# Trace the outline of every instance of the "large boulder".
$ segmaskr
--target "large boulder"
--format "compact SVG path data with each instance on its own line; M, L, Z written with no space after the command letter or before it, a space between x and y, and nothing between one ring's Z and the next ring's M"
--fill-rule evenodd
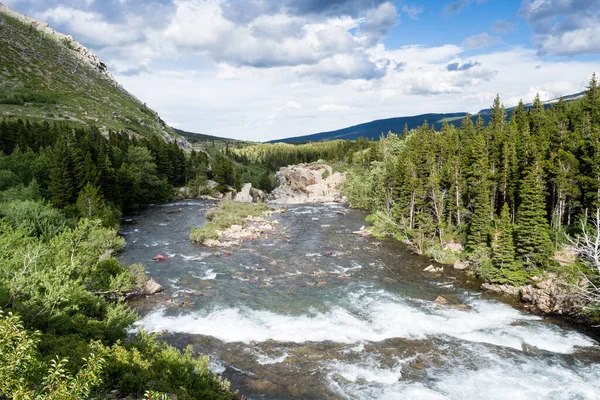
M252 184L250 183L245 183L237 194L235 195L234 200L235 201L246 203L252 203L254 200L252 194Z
M299 164L281 168L276 175L277 187L273 192L271 196L271 202L276 203L294 204L313 203L343 202L344 198L341 192L341 187L345 178L345 174L337 173L333 173L331 166L320 163L313 163L311 164Z

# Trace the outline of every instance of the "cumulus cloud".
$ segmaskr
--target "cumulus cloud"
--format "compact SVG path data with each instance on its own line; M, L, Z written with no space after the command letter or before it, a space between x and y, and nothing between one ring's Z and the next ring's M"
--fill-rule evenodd
M218 64L225 64L233 68L254 68L263 69L293 67L302 76L312 75L321 82L336 83L345 79L375 79L386 70L369 59L368 52L388 35L399 19L396 8L390 1L376 0L255 0L251 1L223 0L8 0L10 5L18 5L20 10L30 10L38 17L49 22L57 29L73 34L75 38L99 54L114 72L131 74L147 72L152 63L175 59L207 58Z
M511 22L504 20L498 20L493 23L490 29L494 32L500 34L512 32L514 30L514 26Z
M464 46L470 49L480 49L488 47L497 44L503 43L499 37L495 37L490 35L486 32L482 32L481 34L471 36L466 38L463 42L463 46Z
M600 0L524 0L518 14L532 27L534 44L540 53L548 53L557 55L570 56L582 54L595 54L600 53L600 4Z
M339 54L321 61L318 64L306 66L300 66L295 69L296 73L300 76L312 76L318 78L321 82L331 84L338 84L346 80L370 80L383 77L386 73L386 68L379 65L374 61L370 60L368 54Z
M71 33L79 40L98 47L111 46L118 45L129 42L137 41L142 38L142 34L136 29L107 22L103 19L101 15L93 12L88 12L62 6L46 10L38 16L42 19L56 25L66 26ZM141 20L132 17L128 21L128 25L133 27L139 24Z
M382 4L378 7L367 12L363 22L360 26L359 32L359 36L363 38L368 46L375 45L388 35L391 29L398 23L397 18L397 13L396 9L392 3L387 2Z

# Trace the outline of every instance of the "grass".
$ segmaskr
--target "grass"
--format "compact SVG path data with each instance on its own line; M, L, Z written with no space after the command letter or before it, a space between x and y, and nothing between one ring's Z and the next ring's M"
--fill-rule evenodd
M211 210L206 216L210 222L200 228L195 227L191 229L190 238L193 242L202 243L210 239L215 240L219 239L219 231L223 231L234 225L243 225L249 217L258 217L263 215L269 209L267 205L263 203L244 203L232 201L223 201L217 209Z

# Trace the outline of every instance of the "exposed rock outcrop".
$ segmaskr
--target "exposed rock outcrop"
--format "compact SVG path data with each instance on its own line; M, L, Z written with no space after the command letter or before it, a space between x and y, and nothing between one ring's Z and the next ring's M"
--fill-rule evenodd
M322 163L318 162L310 164L299 164L281 168L276 175L277 187L271 195L269 202L283 204L324 203L335 202L345 202L346 200L341 191L341 187L345 179L345 174L333 172L331 167Z
M516 287L509 285L499 285L486 283L482 285L482 289L502 294L514 296L518 296L524 304L525 309L536 314L546 314L567 315L571 317L580 315L583 307L583 305L575 294L573 288L569 286L555 273L549 273L542 277L536 277L532 278L533 283L520 287ZM585 285L582 281L578 285Z
M249 203L263 202L266 200L266 196L264 192L258 189L253 188L251 183L245 183L240 190L234 197L234 201Z

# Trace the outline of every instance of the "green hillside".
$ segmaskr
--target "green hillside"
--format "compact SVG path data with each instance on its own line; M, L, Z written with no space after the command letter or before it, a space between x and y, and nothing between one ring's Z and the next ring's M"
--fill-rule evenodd
M186 141L178 135L153 111L119 85L107 70L106 66L94 54L71 38L55 31L47 25L13 11L0 3L0 118L37 120L64 121L74 125L84 126L95 125L104 133L110 130L121 130L133 135L148 137L156 134L168 141L176 140L185 145Z

